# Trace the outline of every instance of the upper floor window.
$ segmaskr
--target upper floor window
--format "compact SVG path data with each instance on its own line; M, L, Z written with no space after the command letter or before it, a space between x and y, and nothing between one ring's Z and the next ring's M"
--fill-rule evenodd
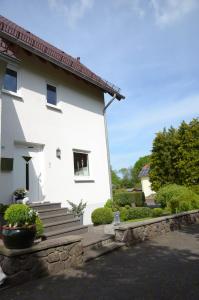
M5 73L3 85L3 88L9 91L11 91L17 93L17 72L14 70L7 68Z
M73 152L74 160L74 175L77 176L89 176L89 164L88 153Z
M57 105L57 94L56 87L55 87L51 85L47 84L47 103L54 105Z

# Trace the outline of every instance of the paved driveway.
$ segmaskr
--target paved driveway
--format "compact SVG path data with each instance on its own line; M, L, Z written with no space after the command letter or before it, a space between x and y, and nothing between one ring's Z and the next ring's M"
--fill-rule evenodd
M151 299L156 300L169 299L177 299L184 300L199 299L199 225L194 225L184 228L180 231L173 232L157 238L150 242L146 242L138 245L127 250L120 250L100 258L87 264L82 269L72 270L67 274L63 274L53 277L36 280L8 290L0 291L0 300L7 300L54 300L71 299L75 300L79 299L86 300L137 299Z

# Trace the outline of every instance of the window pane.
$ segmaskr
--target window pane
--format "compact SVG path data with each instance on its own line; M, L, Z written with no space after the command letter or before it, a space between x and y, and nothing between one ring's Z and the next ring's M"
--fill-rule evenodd
M47 102L51 104L56 105L57 103L56 88L57 87L52 86L47 84Z
M17 92L17 72L13 70L9 69L6 69L6 72L4 78L4 85L3 83L4 89L14 92Z
M80 153L74 152L74 172L75 176L89 176L89 169L88 158L88 154L82 153Z

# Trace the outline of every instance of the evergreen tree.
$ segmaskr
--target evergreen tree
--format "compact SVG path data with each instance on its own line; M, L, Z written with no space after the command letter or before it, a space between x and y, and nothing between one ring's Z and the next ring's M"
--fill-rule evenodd
M156 191L162 186L166 184L173 183L184 185L192 185L199 184L199 119L194 119L188 124L183 121L178 130L172 127L168 130L164 129L163 132L157 133L156 137L153 142L153 145L151 158L150 179L152 183L152 188Z
M135 186L139 186L141 185L140 180L140 178L138 176L140 172L144 165L149 164L150 162L150 156L148 155L146 156L140 157L135 163L133 167L134 168L131 168L132 185Z

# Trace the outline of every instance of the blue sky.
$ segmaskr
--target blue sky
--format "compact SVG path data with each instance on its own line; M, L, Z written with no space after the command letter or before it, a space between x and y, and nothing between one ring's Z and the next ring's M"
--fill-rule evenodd
M188 121L199 115L199 0L60 0L0 0L0 13L25 28L75 57L81 56L81 61L99 75L120 87L122 92L127 98L123 101L116 101L110 106L107 114L108 120L111 163L114 169L131 166L139 157L150 153L155 133L163 129L163 127L178 126L182 120ZM106 95L107 102L111 98Z

